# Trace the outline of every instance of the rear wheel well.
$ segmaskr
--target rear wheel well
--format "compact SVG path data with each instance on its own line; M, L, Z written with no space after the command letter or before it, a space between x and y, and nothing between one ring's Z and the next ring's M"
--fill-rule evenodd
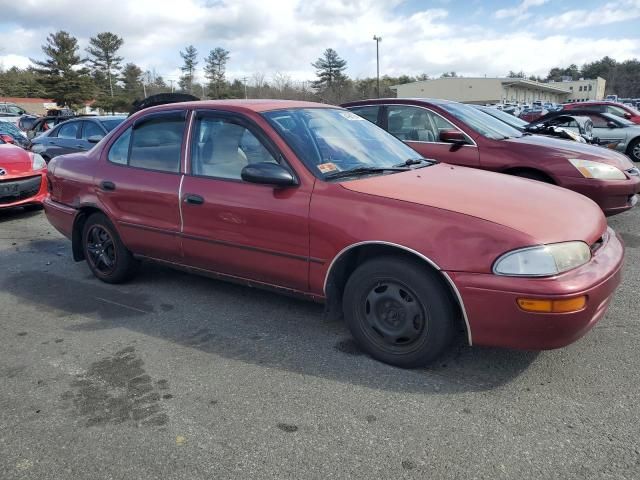
M388 257L406 258L418 263L426 269L436 272L439 278L449 293L450 300L456 309L460 328L464 331L466 336L470 340L470 333L466 324L463 311L458 296L450 282L440 270L423 258L414 253L395 246L383 244L366 244L354 247L340 255L331 266L327 276L325 291L327 310L329 314L335 317L342 317L343 313L342 308L343 293L348 279L358 266L370 259L383 256Z
M93 213L104 213L96 207L90 206L85 207L81 207L74 221L72 232L72 245L73 259L76 261L81 261L85 259L82 244L82 231L87 220Z
M511 168L503 171L502 173L519 177L533 179L547 183L555 185L556 183L554 179L546 173L540 170L534 168L526 167L519 167L515 168Z

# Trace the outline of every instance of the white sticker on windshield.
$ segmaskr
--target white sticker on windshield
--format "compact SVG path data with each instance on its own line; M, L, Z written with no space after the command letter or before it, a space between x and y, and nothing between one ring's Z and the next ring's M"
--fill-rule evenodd
M342 116L346 119L352 121L365 120L364 118L357 115L349 111L341 111L340 114Z

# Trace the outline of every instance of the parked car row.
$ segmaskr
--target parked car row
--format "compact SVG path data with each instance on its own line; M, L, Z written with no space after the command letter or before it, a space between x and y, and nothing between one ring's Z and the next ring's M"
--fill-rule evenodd
M95 276L106 283L124 282L134 274L139 260L144 259L228 280L272 289L326 303L328 313L343 317L361 348L379 360L402 367L416 367L435 360L461 331L469 344L532 349L558 348L579 339L603 316L620 281L625 248L604 217L633 208L640 192L640 172L627 157L613 150L518 129L479 108L450 101L418 99L377 99L345 104L344 108L307 102L265 100L186 102L144 108L127 118L100 117L71 119L53 128L35 149L51 153L48 168L42 154L0 144L0 201L8 205L43 203L50 223L70 240L74 261L85 260ZM74 147L83 141L94 148L67 153L64 140ZM26 179L34 196L24 198Z

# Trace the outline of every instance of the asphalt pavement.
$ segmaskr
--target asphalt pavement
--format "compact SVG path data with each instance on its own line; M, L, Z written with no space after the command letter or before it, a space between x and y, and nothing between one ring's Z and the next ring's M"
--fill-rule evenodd
M375 361L358 351L342 322L325 318L322 306L247 287L233 285L148 264L132 282L114 287L95 280L84 263L72 262L69 242L51 228L42 212L0 212L0 479L259 479L263 478L578 479L640 479L640 208L608 220L627 244L625 276L606 317L583 339L564 349L542 352L525 352L465 346L459 341L445 358L426 370L400 370Z

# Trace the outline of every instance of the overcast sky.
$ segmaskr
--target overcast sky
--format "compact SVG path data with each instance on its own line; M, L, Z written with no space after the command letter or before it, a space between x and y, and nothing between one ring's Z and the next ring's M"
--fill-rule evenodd
M310 64L329 46L348 61L348 74L352 77L375 76L375 34L380 35L381 74L397 75L426 73L433 76L452 70L466 76L502 76L512 70L544 76L551 67L592 61L608 55L620 61L640 56L640 0L435 0L431 1L403 0L101 0L0 0L0 62L4 67L29 65L29 58L42 58L41 46L49 32L65 29L78 38L83 50L89 37L101 31L111 31L123 37L125 42L121 52L125 59L147 69L154 68L167 79L177 79L181 60L178 52L189 44L196 45L200 55L200 65L210 49L220 46L231 52L228 70L228 77L238 78L260 72L268 78L279 71L299 80L314 79L314 70Z

